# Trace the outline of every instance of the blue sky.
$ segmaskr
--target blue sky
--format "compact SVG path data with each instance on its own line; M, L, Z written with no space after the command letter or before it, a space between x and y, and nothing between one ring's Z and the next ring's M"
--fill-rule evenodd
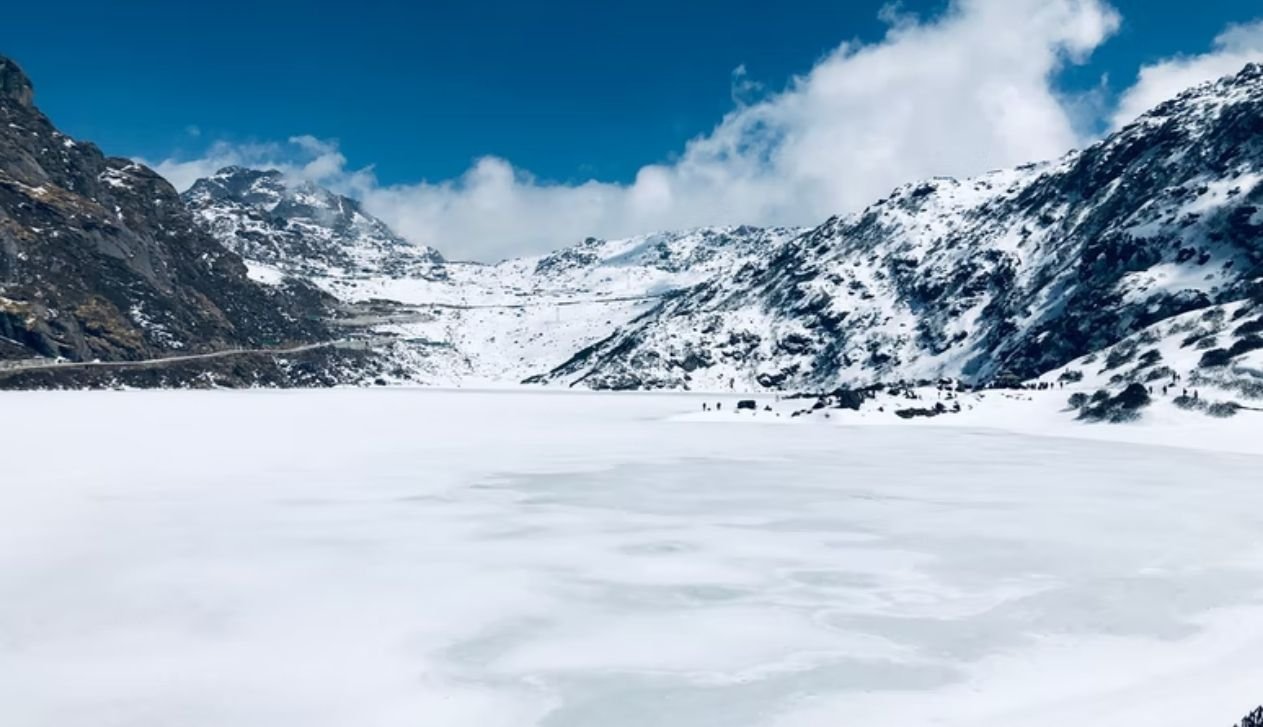
M18 59L37 81L41 106L69 133L94 140L114 153L152 158L199 149L211 139L267 140L301 133L338 140L352 161L375 165L382 182L456 176L481 154L499 154L545 178L629 180L641 165L668 158L690 137L708 131L731 106L730 72L743 64L752 79L777 89L846 39L878 39L885 28L877 17L884 2L645 0L633 3L540 2L327 3L268 2L27 2L6 9L0 51ZM1099 49L1092 62L1063 75L1066 88L1091 88L1107 73L1115 90L1132 80L1141 64L1181 52L1202 51L1227 22L1249 20L1263 11L1254 0L1199 0L1193 13L1187 1L1115 1L1125 20L1118 35ZM937 13L946 2L904 2L904 10Z
M1030 16L1056 5L1060 15L1027 29L1024 16L987 8L1006 0L906 1L893 11L883 2L640 1L635 3L553 2L304 3L294 2L66 2L7 6L0 32L0 52L19 61L36 82L38 104L69 134L95 141L110 153L156 161L243 157L247 162L273 155L284 160L336 148L338 179L325 181L366 194L417 187L452 191L475 186L480 159L503 160L515 178L529 174L530 191L579 188L591 181L632 191L649 164L674 170L689 156L688 141L712 133L727 113L784 91L850 42L855 49L890 45L891 22L933 29L955 14L994 35L1005 35L1058 56L1030 68L1064 104L1074 134L1049 128L1044 97L1030 99L1032 134L1047 134L1047 144L1016 145L1011 155L979 153L979 165L1015 162L1017 153L1048 154L1108 129L1122 95L1134 86L1141 68L1214 51L1224 29L1263 17L1257 0L1127 0L1059 0L1031 5ZM663 214L661 222L809 222L826 209L851 207L869 190L832 191L808 210L746 211L739 199L711 205L706 215ZM994 55L961 53L984 86L989 65L1011 63L1024 51L998 45ZM451 249L435 236L453 233L448 223L419 224L385 213L408 236ZM598 235L638 231L625 208L616 222L597 213L586 222ZM1104 19L1113 23L1086 43L1049 28ZM909 164L906 173L975 173L968 163L929 159L927 164ZM1005 94L1024 110L1027 79L1008 79ZM940 41L925 32L925 43L971 43L970 33L944 34ZM450 211L456 201L431 196L412 205ZM743 67L746 90L734 101L734 68ZM579 235L578 227L541 230L535 237ZM497 230L459 232L459 245ZM286 140L302 135L312 143L295 145ZM845 115L861 101L832 110ZM972 112L951 106L952 115Z

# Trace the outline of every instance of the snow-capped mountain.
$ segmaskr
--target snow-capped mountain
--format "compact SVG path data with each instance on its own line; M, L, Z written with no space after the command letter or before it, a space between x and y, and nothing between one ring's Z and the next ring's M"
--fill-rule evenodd
M663 298L734 270L760 257L803 230L747 227L708 228L611 240L589 239L546 255L517 258L491 265L445 261L422 248L424 264L405 267L390 264L400 256L376 258L365 255L354 268L307 260L301 233L283 235L284 246L275 245L277 236L243 236L241 220L259 220L272 197L237 194L223 203L206 192L223 184L202 179L185 196L196 199L200 224L245 256L256 280L279 282L298 276L338 298L353 311L343 322L347 335L366 337L391 364L393 380L452 385L514 383L562 364L575 352L601 340L613 330L652 310ZM234 169L226 172L229 179L244 181L261 173Z
M527 304L555 300L571 303L618 298L656 298L700 283L764 255L803 230L791 228L758 228L745 226L704 228L610 240L591 238L547 254L515 258L492 264L449 262L443 265L439 274L418 278L366 276L319 281L349 301L382 298L415 304L435 302L470 304Z
M423 274L429 267L443 261L437 250L410 244L394 233L384 222L364 212L358 202L308 182L291 181L277 170L256 170L233 166L222 169L212 176L198 180L182 197L203 228L251 263L268 263L290 274L307 277L316 276L370 274L396 277Z
M390 362L394 380L444 384L513 383L560 365L574 353L608 336L611 331L652 310L662 298L735 269L763 256L802 229L710 228L610 240L592 238L545 255L511 259L492 265L447 261L432 248L411 245L349 199L309 183L292 183L277 171L229 167L194 183L183 197L201 227L244 258L255 280L276 284L300 278L335 296L349 308L341 326L346 335L371 339L373 348Z
M1028 379L1104 348L1167 318L1260 295L1263 249L1263 65L1250 65L1237 75L1199 86L1160 106L1098 144L1056 160L965 180L939 179L906 185L859 213L833 219L750 262L734 274L718 276L659 306L535 381L603 388L815 389L874 381L949 376L984 382L1003 378Z
M1126 343L1130 336L1168 336L1161 324L1200 312L1253 310L1263 284L1263 66L1253 64L1234 76L1187 91L1092 147L1058 159L962 180L942 178L904 185L861 212L829 220L815 229L711 228L614 240L589 239L547 255L514 259L490 265L446 261L432 248L412 246L349 199L271 171L228 168L195 184L183 197L199 225L245 259L253 279L280 286L301 278L344 303L338 330L374 349L393 380L463 385L528 382L600 388L653 388L822 390L868 383L955 377L971 382L1031 380ZM1105 385L1145 379L1148 369L1123 376L1099 373ZM1246 358L1248 340L1227 342L1222 355Z
M598 342L620 327L653 310L661 301L712 278L723 276L772 250L800 230L737 227L702 229L613 240L590 239L547 255L512 259L496 264L446 263L441 274L424 279L394 279L377 276L353 280L327 280L317 283L348 301L391 300L404 304L372 329L377 340L391 340L390 352L405 369L420 373L412 379L453 384L513 384L562 364L576 352Z

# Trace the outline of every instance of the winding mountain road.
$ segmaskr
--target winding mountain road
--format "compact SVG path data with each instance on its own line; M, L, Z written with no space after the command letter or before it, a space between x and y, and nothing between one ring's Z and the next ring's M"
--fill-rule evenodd
M239 356L268 356L293 354L325 348L366 348L371 345L371 341L342 339L335 341L329 341L282 348L248 349L230 349L200 354L179 355L152 359L129 361L90 361L86 362L64 361L26 361L10 363L0 362L0 376L18 372L49 369L100 368L140 368L164 366L175 363Z

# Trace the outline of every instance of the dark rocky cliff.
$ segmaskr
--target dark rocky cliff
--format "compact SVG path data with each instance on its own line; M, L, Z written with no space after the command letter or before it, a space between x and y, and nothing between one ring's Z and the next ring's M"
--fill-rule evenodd
M0 359L137 360L226 349L274 347L326 340L330 335L323 321L333 300L299 283L267 288L250 280L241 259L195 225L175 189L154 171L127 159L107 157L95 145L73 139L59 132L34 104L33 84L13 61L0 56Z

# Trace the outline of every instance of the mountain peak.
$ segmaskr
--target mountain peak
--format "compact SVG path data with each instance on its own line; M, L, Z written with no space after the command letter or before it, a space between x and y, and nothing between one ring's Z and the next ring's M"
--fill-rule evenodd
M394 273L443 262L440 253L428 247L414 246L393 232L384 222L364 212L357 201L335 193L312 182L292 179L275 169L258 169L228 165L209 177L197 180L182 196L197 220L226 246L250 260L284 267L292 271L389 269Z
M6 99L15 101L20 105L30 107L33 101L33 86L30 80L17 64L12 60L0 55L0 99Z
M1226 90L1230 96L1232 92L1243 93L1255 98L1263 89L1263 62L1249 62L1240 71L1225 76L1217 80L1206 82L1187 91L1185 95L1224 95Z
M1227 109L1245 106L1263 107L1263 63L1252 62L1245 65L1240 71L1195 85L1143 113L1124 129L1122 134L1106 139L1105 144L1121 139L1130 141L1133 134L1146 133L1149 128L1175 122L1185 127L1191 135L1207 134L1214 136L1219 133L1216 129L1223 119L1222 112Z
M221 168L215 172L214 176L241 176L264 177L279 177L283 175L279 170L273 169L258 169L235 165L230 165Z

